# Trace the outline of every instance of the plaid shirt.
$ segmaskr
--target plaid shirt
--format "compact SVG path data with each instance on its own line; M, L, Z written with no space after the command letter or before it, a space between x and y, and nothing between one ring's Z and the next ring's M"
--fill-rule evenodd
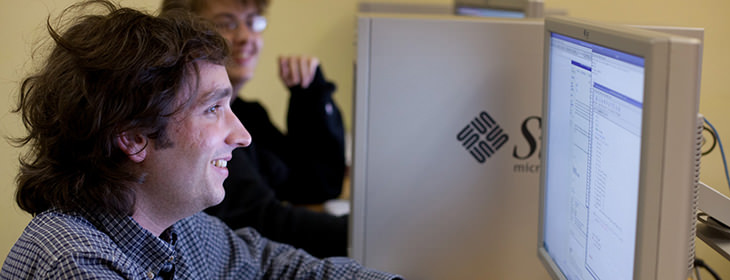
M239 236L216 218L200 213L177 222L163 234L169 242L155 236L143 228L131 218L98 213L66 213L58 211L47 211L34 217L8 255L0 273L0 279L165 279L166 274L174 274L174 279L399 279L396 276L368 269L347 258L316 259L305 252L286 245L267 240L253 230L239 231Z

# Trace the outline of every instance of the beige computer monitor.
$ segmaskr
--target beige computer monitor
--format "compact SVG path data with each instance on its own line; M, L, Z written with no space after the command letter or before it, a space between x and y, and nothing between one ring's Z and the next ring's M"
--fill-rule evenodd
M626 26L589 21L566 17L548 17L545 21L544 58L543 135L541 165L538 255L554 279L687 279L693 262L698 154L698 120L701 49L701 40Z

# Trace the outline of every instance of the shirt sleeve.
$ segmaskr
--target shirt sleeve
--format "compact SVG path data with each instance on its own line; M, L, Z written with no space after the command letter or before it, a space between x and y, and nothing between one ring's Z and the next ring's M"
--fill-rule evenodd
M0 272L0 279L142 279L145 275L139 264L131 261L107 235L101 232L85 220L75 216L64 215L49 211L40 214L33 218L7 256Z
M245 229L238 232L241 239L248 246L253 258L258 259L262 270L268 279L361 279L365 280L374 279L401 279L398 276L391 274L367 268L348 258L340 257L335 257L323 259L318 259L301 250L298 250L290 246L270 241L262 237L255 231L251 229Z
M289 201L295 204L314 204L338 197L341 193L345 169L344 129L342 117L339 108L332 98L337 86L325 79L322 69L318 67L312 84L307 88L296 86L289 88L291 94L287 115L287 145L280 149L272 146L274 153L284 160L289 168L289 176L285 182L275 187L279 200Z
M321 259L315 258L304 251L282 243L275 242L263 237L256 231L250 228L242 229L236 232L225 226L217 218L201 213L190 218L184 219L176 225L177 236L176 249L179 255L176 264L176 277L185 275L184 279L328 279L336 280L349 279L381 280L390 279L399 279L398 276L366 268L351 259L340 257Z

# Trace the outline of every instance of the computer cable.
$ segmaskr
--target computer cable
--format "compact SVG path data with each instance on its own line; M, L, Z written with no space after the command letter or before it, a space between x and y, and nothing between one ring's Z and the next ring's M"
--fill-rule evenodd
M726 158L721 140L721 139L717 130L709 121L705 116L704 121L710 127L713 132L715 138L716 138L718 146L719 146L723 163L725 174L726 180L728 184L728 188L730 188L730 175L728 175L728 170Z
M712 145L707 150L702 152L701 155L704 156L708 154L713 151L717 144L717 139L714 132L709 127L705 125L704 127L703 125L703 131L707 131L710 135L712 140ZM700 146L705 146L706 142L706 137L703 136L702 139L702 145Z
M694 262L696 277L697 280L701 280L701 279L699 275L699 268L703 268L707 271L717 280L721 280L721 279L718 274L703 261L703 260L696 258Z

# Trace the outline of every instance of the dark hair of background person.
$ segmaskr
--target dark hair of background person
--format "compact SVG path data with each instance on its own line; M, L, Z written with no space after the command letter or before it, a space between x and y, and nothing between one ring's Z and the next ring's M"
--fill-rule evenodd
M162 5L162 13L172 10L180 8L184 10L189 11L195 14L199 14L204 8L207 1L205 0L163 0ZM245 6L252 4L256 7L260 14L264 14L269 5L269 0L238 0Z
M226 41L208 24L180 11L167 11L155 17L102 0L93 0L76 4L63 11L58 20L58 27L52 26L50 16L46 24L53 43L49 54L39 70L22 81L17 107L12 111L20 114L28 136L9 139L17 146L29 146L28 152L20 157L20 172L16 179L17 184L16 201L21 209L34 215L50 208L74 210L82 206L91 209L105 209L131 215L136 197L129 184L144 181L143 177L133 175L125 166L129 159L116 145L116 136L125 131L144 133L150 139L156 139L154 149L163 149L175 144L166 141L165 131L171 115L189 105L191 98L177 93L196 89L198 70L196 62L203 61L224 65L229 53ZM68 14L102 10L108 13L67 18ZM63 26L71 26L61 31Z

